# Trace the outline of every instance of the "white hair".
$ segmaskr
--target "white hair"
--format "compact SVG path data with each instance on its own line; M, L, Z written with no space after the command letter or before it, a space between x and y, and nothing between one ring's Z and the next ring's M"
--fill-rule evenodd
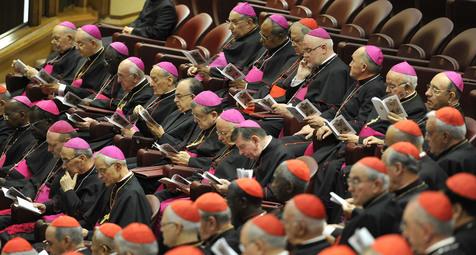
M158 252L158 246L157 241L155 241L151 242L153 243L143 244L132 243L123 239L122 235L122 231L120 231L120 232L116 234L114 241L116 245L118 251L117 251L119 255L123 255L129 253L135 255L156 255Z
M442 236L451 236L453 232L454 222L452 219L448 221L442 221L436 218L430 214L423 208L420 205L417 201L419 195L416 196L412 198L412 202L415 203L415 211L413 214L415 220L421 223L432 225L434 233L438 234Z
M10 255L36 255L38 254L36 250L34 249L33 249L29 251L17 252L7 253L5 252L1 254Z
M439 132L443 132L449 134L453 139L460 140L465 139L466 133L466 125L464 124L460 126L454 126L447 124L440 120L436 117L436 111L432 111L427 114L428 119L432 117L435 121L436 127Z
M131 64L128 69L129 73L132 75L134 75L140 78L140 79L144 78L145 74L138 66L131 61L126 59L126 61L130 62Z
M379 180L382 182L384 191L387 191L389 187L389 176L373 169L362 164L359 165L364 168L366 172L368 179L373 180L371 181Z
M167 215L169 221L172 222L182 225L183 230L188 231L197 231L199 227L200 222L194 222L186 220L176 214L173 210L171 206L167 206L164 212L164 215Z
M397 128L393 125L391 125L387 131L387 133L389 129L393 129L397 132L394 135L394 140L402 142L409 142L416 146L418 148L422 146L424 142L424 137L422 136L415 136L404 132ZM386 144L389 146L391 146L391 144Z
M107 166L109 166L113 164L118 163L122 165L126 165L126 160L121 160L110 157L103 154L99 152L95 156L97 160L99 158L103 160Z
M80 28L76 31L78 32L80 31L84 33L87 39L95 42L98 46L98 48L99 48L103 46L102 40L96 38L92 36L88 33Z
M218 226L222 226L228 223L230 223L231 219L231 212L229 208L222 212L214 212L214 213L202 211L203 210L199 210L200 214L202 220L206 219L210 217L214 217L216 220Z
M396 163L400 163L407 169L413 173L418 173L419 171L419 165L418 160L413 157L413 156L405 154L398 152L391 148L387 148L386 153L388 150L388 157L384 159L385 158L382 158L385 164L388 165L392 166L396 164Z
M286 236L275 236L268 234L251 222L249 222L248 235L248 239L251 240L260 240L264 241L267 245L276 248L286 249L287 240Z

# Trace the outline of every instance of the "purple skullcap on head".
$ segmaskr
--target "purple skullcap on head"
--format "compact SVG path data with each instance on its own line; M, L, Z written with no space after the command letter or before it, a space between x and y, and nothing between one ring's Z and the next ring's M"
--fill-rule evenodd
M90 149L90 145L84 140L81 138L77 137L71 139L65 143L64 144L63 146L67 148L82 150L85 150Z
M212 107L220 105L222 102L222 98L218 97L214 92L210 91L204 91L200 93L193 99L193 102L202 106Z
M464 88L464 85L463 80L461 74L458 73L453 71L447 71L443 72L446 76L457 88L460 92L463 92Z
M231 10L240 14L252 17L256 17L256 13L252 6L249 3L245 2L240 2Z
M397 64L393 66L390 70L390 71L406 75L415 76L417 76L416 73L415 69L407 62L405 61L402 62Z
M281 27L285 29L288 29L289 25L286 18L283 16L279 14L274 14L268 17L270 18L270 19Z
M331 39L331 38L328 32L324 29L320 27L319 28L312 30L306 35L308 35L319 38L324 39Z
M99 28L95 25L88 24L83 26L82 25L81 30L82 30L91 36L97 39L97 40L101 40L102 38L101 32L100 32Z
M165 61L155 64L163 70L167 72L177 78L178 78L178 71L176 67L173 63Z
M129 56L129 51L127 47L124 43L120 42L114 42L109 45L114 49L114 50L120 54L125 56Z
M34 105L33 104L28 97L24 96L16 96L12 98L14 99L14 100L20 103L21 103L29 108L30 108Z
M366 45L368 46L364 46L366 52L370 59L376 64L380 66L382 65L384 57L382 52L380 48L372 45Z
M224 111L220 114L220 118L228 122L234 123L235 124L239 124L245 120L242 114L238 110L234 109L229 109Z
M69 28L73 30L76 30L76 28L75 24L71 23L73 22L66 21L64 21L60 23L57 25L63 26Z
M110 158L116 159L119 160L125 160L125 157L123 153L118 147L111 145L112 146L107 146L100 150L99 153Z
M243 128L261 128L261 127L257 122L250 120L245 120L240 123L238 127Z
M70 125L67 121L61 120L59 120L51 125L48 130L50 132L52 132L62 134L67 134L76 131L71 124Z
M135 64L140 70L144 71L144 64L142 60L140 58L136 57L130 57L126 59L128 60Z
M37 101L36 106L39 108L44 111L52 114L56 116L60 114L60 112L56 104L55 104L53 100L42 100L38 102Z

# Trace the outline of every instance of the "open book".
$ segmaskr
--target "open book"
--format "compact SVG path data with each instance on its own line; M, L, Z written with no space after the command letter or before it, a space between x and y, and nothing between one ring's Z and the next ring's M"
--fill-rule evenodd
M160 126L152 117L146 109L142 107L140 107L139 110L139 115L141 119L147 123L151 124L155 126Z
M174 148L174 147L169 144L161 144L155 143L151 146L157 149L162 152L168 156L171 154L175 154L179 152Z
M230 63L222 69L218 68L217 69L221 74L227 78L232 81L245 79L243 78L246 76L234 65L231 63Z
M174 187L184 192L189 192L190 188L191 182L181 176L177 174L173 174L171 178L165 177L160 179L159 182L166 185L168 187Z
M207 171L208 172L200 173L196 173L204 179L208 180L213 183L216 184L222 184L221 180L219 178L212 174Z
M41 212L38 208L34 207L32 202L29 201L19 197L17 197L18 206L23 209L25 209L29 211L33 212L37 214L41 214Z
M207 65L208 63L208 62L198 49L194 49L196 50L186 51L182 51L184 55L192 64L197 65Z
M253 178L253 169L246 169L242 168L238 168L236 169L237 173L237 177L240 178Z
M28 66L19 59L17 59L13 61L13 65L15 70L20 73L22 74L26 74Z
M105 117L107 121L116 126L122 129L123 128L128 128L132 127L133 124L124 116L123 115L116 112L110 117Z
M45 85L58 83L58 80L49 74L43 69L41 69L32 79L38 83L41 84Z
M66 113L67 119L73 123L78 123L85 122L86 120L77 114L75 113L72 114Z
M249 102L252 102L256 100L251 96L247 90L241 90L233 96L233 97L240 106L244 109L246 109Z
M361 254L370 246L375 242L374 238L367 228L363 227L365 228L358 228L354 233L349 239L349 244L360 254Z
M330 192L331 197L330 200L331 201L337 204L342 206L343 205L349 204L346 200L335 193L334 192Z
M352 127L342 115L339 115L331 121L330 122L326 120L324 121L331 130L336 137L338 137L342 134L356 134L356 132Z
M397 95L393 95L391 96L386 98L382 100L374 96L371 100L381 119L386 120L388 120L388 116L390 112L394 113L398 115L403 118L407 117L408 116L403 107Z
M266 112L272 112L272 106L277 103L272 96L268 94L267 96L261 99L255 100L255 112L262 112L263 109ZM257 110L258 109L260 110Z
M71 107L75 107L81 104L82 100L80 97L75 94L71 92L67 92L64 96L65 97L57 96L56 95L55 99L59 100L61 103L67 106Z
M15 200L19 197L26 200L28 199L25 195L15 188L13 187L7 188L3 187L1 188L4 195L6 197L10 199Z
M300 122L301 122L307 117L314 115L320 115L321 113L307 98L299 103L295 106L289 105L286 109Z

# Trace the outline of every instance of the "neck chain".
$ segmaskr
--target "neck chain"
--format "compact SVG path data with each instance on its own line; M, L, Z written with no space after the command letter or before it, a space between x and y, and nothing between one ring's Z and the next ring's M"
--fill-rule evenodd
M82 78L82 77L91 67L102 54L102 53L104 50L104 48L102 48L95 54L97 54L94 59L90 62L88 66L85 69L84 67L88 61L85 62L78 71L74 77L73 81L74 80Z
M371 82L381 76L379 74L377 75L363 84L359 86L358 84L346 98L338 109L334 118L338 116L340 113L342 109L350 100L356 94L360 91L362 87L363 87L367 84Z
M410 192L411 192L418 189L425 187L426 183L424 182L423 182L418 185L414 187L413 187L406 191L396 196L395 198L397 198L397 199L402 197Z
M110 196L109 203L110 210L112 210L113 207L115 203L117 196L117 195L122 188L133 178L134 174L132 174L124 181L125 182L116 189L118 190L115 190L116 186L115 184L114 186ZM109 213L110 215L110 212Z
M30 129L30 125L29 127L22 131L20 131L17 133L11 135L8 140L5 147L4 146L3 151L0 155L5 154L10 150L10 149L16 142L21 136L22 138L22 133ZM37 144L36 143L32 145L34 146L33 147Z
M155 109L155 107L157 107L160 103L161 102L164 100L169 98L175 95L174 93L171 93L176 90L174 89L164 94L170 93L172 94L165 96L167 97L162 98L158 97L154 100L147 106L146 107L147 110L151 109Z
M70 47L72 48L68 49L62 56L59 52L58 55L56 57L51 60L47 61L46 64L54 65L59 62L67 55L74 50L74 47Z
M291 66L280 74L277 79L272 82L271 85L272 86L280 81L284 80L288 78L290 74L297 70L302 59L300 58L298 58Z
M19 161L10 168L6 176L8 177L13 170L18 166L21 161L25 160L25 158L29 156L32 153L38 148L42 146L42 145L46 143L46 141L43 142L39 144L35 143L36 144L29 149Z
M88 179L88 178L92 173L96 171L94 166L89 172L82 180L79 184L74 190L76 192L82 185L85 180Z
M197 138L197 139L193 140L195 141L186 146L187 149L190 149L196 146L199 147L203 141L207 139L214 131L216 127L214 125L213 127L208 134L205 135L205 130L202 130Z
M255 65L259 65L259 69L262 69L265 65L272 57L283 49L286 45L290 43L290 41L288 38L285 43L276 50L275 52L271 54L272 55L263 59L262 58L266 56L269 52L269 49L268 49L264 52L263 53L253 64L253 66ZM261 64L258 63L261 62ZM258 69L258 66L257 67Z
M228 146L226 150L213 160L211 165L214 167L212 168L214 168L219 165L221 161L227 157L232 151L234 146Z
M103 92L112 82L113 81L114 81L117 75L118 74L111 75L109 73L106 79L106 82L104 84L97 93L94 98L94 100L98 98L96 97Z
M127 94L123 96L123 97L120 101L117 106L117 110L118 109L122 110L123 108L127 103L128 102L124 102L129 95L130 92L127 93ZM143 86L142 87L132 94L130 98L127 101L131 100L136 94L143 90L146 86L140 85L143 81L142 81L135 87L139 86ZM135 88L134 86L133 90Z

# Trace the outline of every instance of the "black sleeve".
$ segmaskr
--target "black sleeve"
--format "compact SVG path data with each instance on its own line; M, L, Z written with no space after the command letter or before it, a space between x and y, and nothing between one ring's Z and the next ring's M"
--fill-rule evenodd
M157 15L154 24L150 26L142 27L134 27L132 34L144 37L160 40L164 40L170 35L174 28L177 22L177 17L175 9L173 5L168 5L163 8L159 9L160 11L160 15Z

